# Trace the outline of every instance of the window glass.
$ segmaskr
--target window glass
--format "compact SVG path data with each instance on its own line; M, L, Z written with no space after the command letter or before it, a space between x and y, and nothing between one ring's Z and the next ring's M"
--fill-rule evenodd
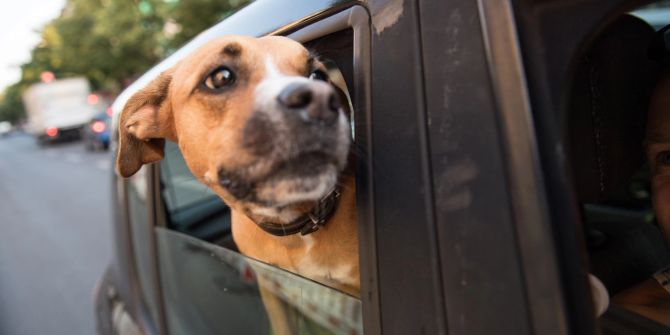
M163 287L167 325L170 334L272 334L270 321L282 323L281 327L289 334L362 334L361 304L359 300L312 281L246 257L222 247L166 229L157 228L157 235L161 277L164 278Z
M664 1L659 1L631 12L634 15L644 20L652 26L657 30L668 24L670 21L670 1L666 0L662 0Z
M187 234L210 241L222 238L226 239L228 247L233 247L230 241L230 212L225 203L207 187L196 179L189 170L177 145L173 142L166 141L165 156L160 164L161 194L164 204L168 227Z
M163 189L162 194L166 203L166 205L172 216L192 206L202 202L206 202L214 198L218 198L210 189L196 180L192 175L188 169L183 158L180 154L174 153L180 151L174 142L168 142L166 146L167 158L161 163L161 175L163 183Z

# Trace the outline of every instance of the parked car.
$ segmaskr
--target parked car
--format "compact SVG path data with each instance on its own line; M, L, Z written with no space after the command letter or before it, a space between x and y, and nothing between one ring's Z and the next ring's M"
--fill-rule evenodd
M28 132L34 136L39 144L44 144L67 139L79 139L87 121L95 114L95 107L87 100L91 94L89 82L86 78L75 77L34 84L27 88L23 96L24 103L28 120L27 127Z
M85 147L88 151L99 150L107 150L109 147L111 130L111 117L106 112L102 112L95 115L83 129L82 131L82 135Z
M12 126L10 122L6 121L0 121L0 137L4 137L10 134L12 130Z
M353 107L352 126L357 152L356 172L361 276L361 300L237 253L231 234L229 209L189 173L177 145L168 141L162 162L142 167L131 179L114 178L115 256L95 291L97 324L99 334L268 334L271 328L255 280L260 276L280 284L274 290L304 334L668 334L669 328L611 304L604 315L596 318L588 272L598 275L612 295L649 274L655 266L670 259L649 212L649 200L642 181L628 188L638 193L633 204L588 198L588 194L608 195L601 172L610 162L580 154L579 148L595 144L615 148L626 135L627 123L609 123L609 110L594 103L604 102L613 107L620 98L640 97L637 91L606 91L603 85L630 80L639 64L606 68L610 81L595 80L579 68L586 61L606 63L628 49L640 48L639 39L620 39L625 47L602 53L593 59L590 49L612 22L649 1L613 0L426 1L258 0L204 32L149 71L119 96L114 105L115 121L130 96L206 41L227 34L284 35L303 43L340 70ZM635 254L632 262L617 262L617 254ZM591 176L575 176L575 171L596 171ZM599 136L616 129L624 136ZM634 87L652 86L633 81Z

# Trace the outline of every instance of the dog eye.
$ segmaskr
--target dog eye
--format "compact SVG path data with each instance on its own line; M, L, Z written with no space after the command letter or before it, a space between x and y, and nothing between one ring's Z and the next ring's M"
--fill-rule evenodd
M205 81L205 85L209 88L214 90L219 89L231 84L235 81L235 77L232 71L225 67L220 67L213 71L209 74Z
M328 81L328 79L327 74L320 70L313 70L315 71L311 72L308 78L311 80L317 80L324 81Z

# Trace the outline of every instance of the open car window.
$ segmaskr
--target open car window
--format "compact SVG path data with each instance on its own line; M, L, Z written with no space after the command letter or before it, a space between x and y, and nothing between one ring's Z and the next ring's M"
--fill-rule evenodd
M165 216L164 225L169 228L208 241L214 241L235 250L232 240L230 228L230 210L224 202L206 186L196 179L189 170L179 149L178 145L170 141L166 141L165 152L165 157L160 163L160 193ZM346 29L306 43L307 48L314 51L319 55L319 59L325 64L330 78L346 108L352 121L354 107L352 103L353 85L353 63L352 59L353 47L352 43L353 33L351 29Z
M247 257L239 253L232 237L230 209L220 198L193 176L186 164L177 144L167 140L164 159L158 164L160 180L159 196L161 212L158 216L160 228L155 228L158 265L167 331L172 334L269 334L282 327L289 334L362 334L362 310L360 300L347 294L298 275ZM308 49L315 51L326 66L330 80L336 88L351 118L355 107L352 101L354 86L353 77L353 29L345 29L304 43ZM272 320L283 320L280 326L271 324Z

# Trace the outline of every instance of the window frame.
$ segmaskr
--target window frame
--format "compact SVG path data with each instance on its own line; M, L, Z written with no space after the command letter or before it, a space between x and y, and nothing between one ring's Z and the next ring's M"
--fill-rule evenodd
M156 223L156 208L154 182L156 169L155 165L145 165L140 168L139 174L126 179L114 177L117 189L119 212L123 214L124 224L119 226L116 231L117 240L123 241L117 247L117 251L122 257L116 256L119 261L117 265L123 274L126 274L129 287L122 289L120 293L128 304L128 308L142 332L146 334L159 334L164 333L164 317L158 273L156 254L156 243L153 228ZM146 219L142 222L137 222L132 219L131 208L129 193L133 182L141 183L145 186L144 190L137 189L138 194L145 197L145 209ZM143 249L138 251L137 244L133 242L134 236L133 232L137 229L149 229L148 235L149 239ZM148 288L144 287L139 276L146 276L153 286L153 292L149 293L153 301L149 303L145 301L147 297L145 292ZM146 253L150 260L149 269L139 269L138 264L138 253ZM152 305L156 310L151 310ZM158 321L153 317L158 316Z
M352 118L354 125L355 141L368 155L364 158L358 156L355 163L356 181L356 195L359 245L359 257L361 293L363 310L364 334L381 334L380 304L377 274L375 270L377 265L376 244L374 229L374 217L372 187L373 182L372 171L373 163L370 144L371 131L370 62L370 17L368 12L363 6L354 6L344 11L326 18L319 22L286 35L301 42L305 42L345 29L353 29L353 94L350 98L354 107ZM283 34L285 31L277 31L276 34Z

